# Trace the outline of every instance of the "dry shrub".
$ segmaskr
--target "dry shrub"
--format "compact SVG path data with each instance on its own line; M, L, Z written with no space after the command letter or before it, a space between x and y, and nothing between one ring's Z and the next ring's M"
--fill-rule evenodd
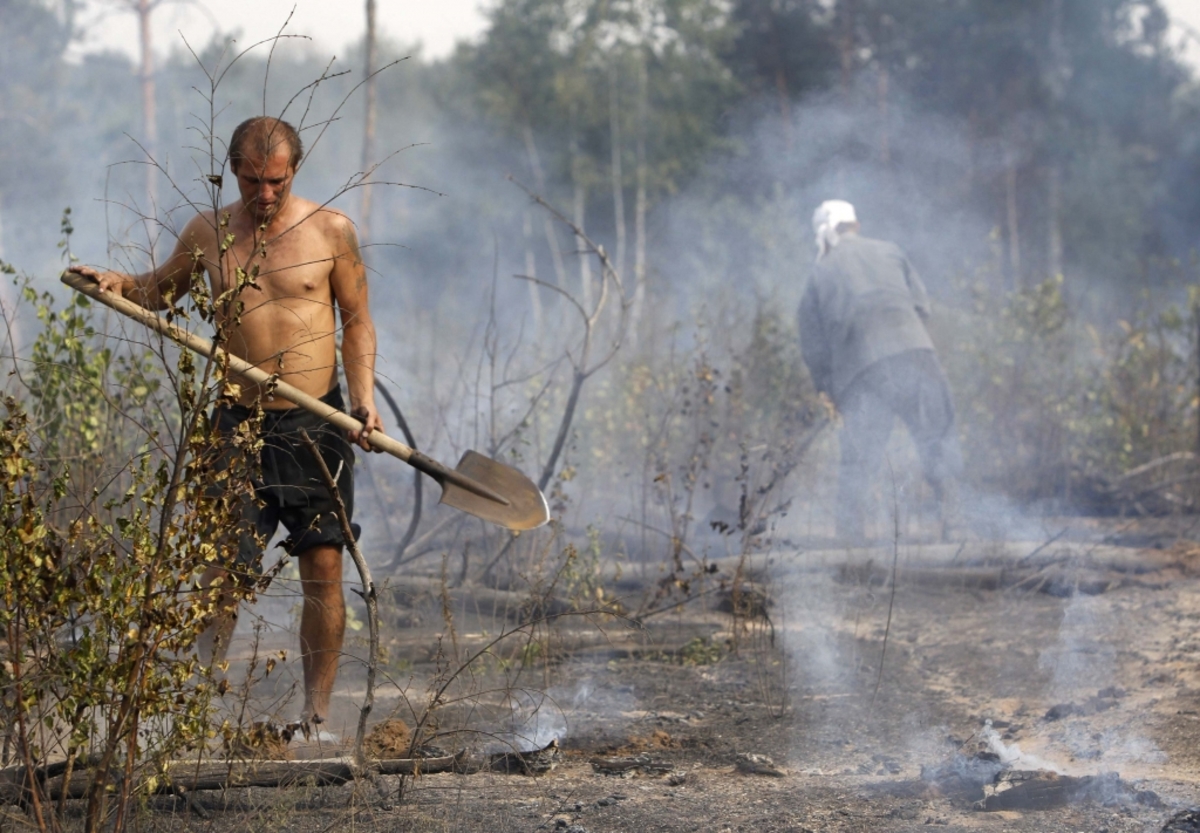
M1175 306L1153 309L1148 298L1143 308L1108 324L1089 322L1069 307L1061 278L1008 294L977 288L972 311L941 310L933 327L958 406L968 482L984 492L1003 494L1018 503L1062 511L1117 512L1109 486L1128 470L1173 452L1193 450L1195 444L1197 409L1194 360L1197 320L1194 302L1186 313Z

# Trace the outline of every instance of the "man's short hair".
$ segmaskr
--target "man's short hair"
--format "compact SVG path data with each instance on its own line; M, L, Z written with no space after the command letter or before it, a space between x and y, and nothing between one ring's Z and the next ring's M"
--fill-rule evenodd
M281 144L287 146L290 151L290 166L297 170L303 154L302 142L296 129L290 124L280 119L263 116L246 119L234 129L229 145L229 160L231 168L235 173L240 161L251 154L265 158L271 155Z

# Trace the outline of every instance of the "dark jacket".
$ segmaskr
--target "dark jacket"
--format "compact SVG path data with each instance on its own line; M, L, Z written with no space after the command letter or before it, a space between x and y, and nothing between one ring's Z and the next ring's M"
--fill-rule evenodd
M811 281L803 297L798 313L801 348L816 387L836 400L859 373L881 359L912 350L934 350L933 345L923 322L928 315L928 297L920 278L900 248L891 243L850 234L816 263Z

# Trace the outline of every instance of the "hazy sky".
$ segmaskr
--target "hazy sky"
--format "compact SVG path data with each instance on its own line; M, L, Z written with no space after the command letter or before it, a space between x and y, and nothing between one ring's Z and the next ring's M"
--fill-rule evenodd
M1200 42L1196 42L1200 37L1200 0L1163 0L1163 4L1170 16L1190 28L1191 37L1188 41L1187 57L1193 65L1200 65Z
M194 44L204 44L217 28L228 32L240 28L249 42L274 35L294 8L289 33L312 36L316 48L334 55L344 50L347 44L360 38L365 24L365 3L349 0L167 0L153 13L155 49L164 52L180 42L180 31ZM376 0L380 26L384 35L406 44L422 42L424 56L434 58L448 55L456 41L475 37L483 31L485 20L481 10L495 0ZM121 11L109 11L96 18L83 47L89 51L106 48L123 49L133 56L137 41L134 15ZM1161 0L1172 17L1190 26L1196 35L1188 43L1187 58L1195 65L1200 65L1200 0ZM124 8L127 0L88 0L94 16L99 9Z
M316 48L334 55L344 51L347 44L360 39L365 25L365 3L349 0L167 0L152 15L155 51L164 52L181 43L180 32L194 45L204 45L217 28L227 32L240 29L247 44L275 34L294 10L287 32L312 37ZM477 36L486 25L481 9L488 0L377 0L377 13L382 34L403 44L422 42L425 57L441 57L449 53L457 40ZM119 49L134 55L137 48L136 17L126 9L128 0L87 0L88 19L94 21L84 39L83 50Z

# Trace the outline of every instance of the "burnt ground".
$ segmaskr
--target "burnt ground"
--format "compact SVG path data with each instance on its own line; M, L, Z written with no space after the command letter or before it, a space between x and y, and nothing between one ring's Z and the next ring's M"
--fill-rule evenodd
M513 745L528 749L558 736L562 749L554 769L538 776L484 772L382 778L374 784L196 793L193 807L171 797L149 800L138 820L145 830L590 831L1097 831L1160 831L1171 817L1200 803L1200 547L1161 526L1076 522L1073 531L1057 540L848 550L783 547L751 560L748 575L770 596L769 621L738 619L715 608L719 591L635 626L620 618L563 616L529 639L511 638L454 680L437 715L438 745L484 753ZM468 617L464 601L449 632L433 593L392 596L384 606L389 677L380 687L373 720L399 714L412 725L428 700L429 682L447 678L436 666L439 636L444 668L453 643L469 654L513 620L502 615ZM979 810L984 784L1001 768L1059 773L1092 786L1061 801L997 811ZM351 738L363 687L357 664L345 662L332 730ZM254 708L289 710L287 672L254 686ZM329 739L292 744L300 757L333 754L341 747ZM260 653L295 644L292 633L260 633ZM241 657L247 659L251 640L241 637Z

